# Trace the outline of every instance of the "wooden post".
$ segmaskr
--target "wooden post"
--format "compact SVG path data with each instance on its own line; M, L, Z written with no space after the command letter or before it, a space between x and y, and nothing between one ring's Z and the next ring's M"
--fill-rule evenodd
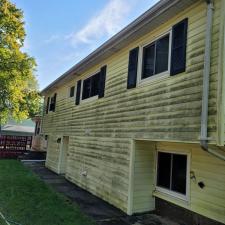
M26 136L25 149L26 152L27 143L28 137Z
M4 150L6 150L6 145L7 139L7 135L5 135L4 138Z

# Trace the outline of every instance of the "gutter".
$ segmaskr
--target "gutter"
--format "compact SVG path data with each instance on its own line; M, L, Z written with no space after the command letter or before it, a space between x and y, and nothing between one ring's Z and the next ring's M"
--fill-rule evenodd
M208 145L208 115L209 94L209 81L210 77L211 59L211 51L212 33L213 13L214 8L213 7L213 0L206 0L207 6L207 11L206 32L206 37L205 50L204 63L203 78L203 82L202 103L201 124L201 131L200 142L201 148L205 151L218 158L225 161L225 155L221 149L215 150L217 149L210 149Z

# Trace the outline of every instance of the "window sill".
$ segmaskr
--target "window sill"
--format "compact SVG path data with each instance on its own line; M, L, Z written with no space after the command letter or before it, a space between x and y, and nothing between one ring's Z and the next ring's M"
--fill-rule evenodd
M90 102L95 101L99 98L98 95L82 100L81 98L80 104L84 104Z
M55 113L57 111L48 111L48 114L45 115L51 115Z
M153 84L161 82L162 80L166 80L165 79L170 77L170 75L168 71L155 75L154 76L143 79L140 79L138 82L138 86L136 87L140 87Z
M153 193L153 194L155 197L164 198L167 200L169 199L173 200L172 199L180 202L187 205L189 204L189 198L187 194L186 196L169 190L163 189L165 188L156 187L156 189Z

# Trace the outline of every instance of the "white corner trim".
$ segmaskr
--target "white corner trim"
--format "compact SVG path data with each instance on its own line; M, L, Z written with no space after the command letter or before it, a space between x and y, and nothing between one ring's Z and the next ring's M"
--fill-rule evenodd
M129 173L129 180L128 195L127 212L128 215L132 215L133 213L133 199L134 183L134 171L135 155L135 140L131 140L132 143L131 144L130 158Z

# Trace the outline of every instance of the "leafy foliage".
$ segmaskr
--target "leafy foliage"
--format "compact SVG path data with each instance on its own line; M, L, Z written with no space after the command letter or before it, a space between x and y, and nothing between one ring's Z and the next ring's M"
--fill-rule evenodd
M4 123L10 116L16 120L21 120L34 115L39 112L41 98L37 91L38 87L36 77L34 75L36 64L34 59L20 49L24 46L25 33L23 17L23 12L8 0L0 0L0 119L1 119L0 123Z

